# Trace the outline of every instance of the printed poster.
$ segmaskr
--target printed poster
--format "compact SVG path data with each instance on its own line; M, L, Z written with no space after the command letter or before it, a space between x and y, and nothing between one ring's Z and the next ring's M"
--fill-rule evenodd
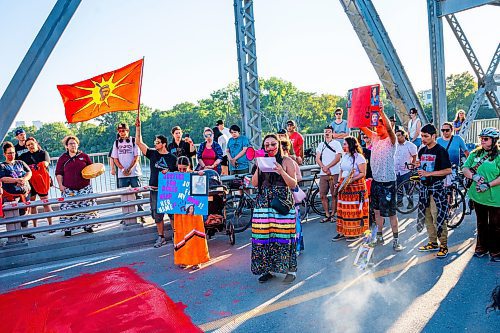
M377 126L380 118L380 84L365 86L349 90L348 94L346 107L348 112L348 128L371 127Z
M425 171L429 172L433 172L435 168L436 156L437 155L426 154L422 154L421 158L420 159L420 168Z
M200 175L195 173L169 172L164 174L160 172L159 176L157 205L158 213L201 215L208 215L208 179L207 175Z

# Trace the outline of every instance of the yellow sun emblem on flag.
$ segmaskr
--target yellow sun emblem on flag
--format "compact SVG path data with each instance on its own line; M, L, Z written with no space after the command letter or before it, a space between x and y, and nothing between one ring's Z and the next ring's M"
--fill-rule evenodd
M88 91L90 92L87 95L74 99L74 101L82 100L90 98L92 99L89 102L75 112L75 114L93 105L93 110L99 110L102 104L104 104L110 108L109 98L113 97L130 103L134 103L133 102L123 97L116 94L115 91L120 87L130 84L131 83L121 83L130 73L124 76L120 79L115 82L113 80L115 73L113 73L107 81L102 75L101 77L101 81L99 82L92 80L91 81L95 86L90 88L86 87L74 86L77 88Z

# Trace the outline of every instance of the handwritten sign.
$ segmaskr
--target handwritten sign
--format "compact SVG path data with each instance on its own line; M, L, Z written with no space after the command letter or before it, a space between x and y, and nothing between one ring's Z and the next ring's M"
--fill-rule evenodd
M376 85L365 86L348 90L348 98L346 107L348 111L348 128L359 127L366 127L377 126L380 116L380 85L376 84Z
M202 176L195 174L177 172L159 173L158 193L157 204L158 213L201 215L208 215L208 193L207 188L208 184L206 176ZM197 182L191 186L193 176ZM202 191L200 184L204 184L205 187Z

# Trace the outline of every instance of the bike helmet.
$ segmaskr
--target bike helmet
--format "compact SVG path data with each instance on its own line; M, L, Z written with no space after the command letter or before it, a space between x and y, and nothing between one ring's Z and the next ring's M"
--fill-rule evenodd
M499 137L499 130L493 127L489 127L482 129L482 130L478 136L481 137L489 137L493 139L498 139Z

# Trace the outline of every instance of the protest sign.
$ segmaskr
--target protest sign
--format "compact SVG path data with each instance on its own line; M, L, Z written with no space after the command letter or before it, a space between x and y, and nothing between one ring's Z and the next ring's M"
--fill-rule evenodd
M200 175L193 173L170 172L164 174L160 172L159 176L157 205L158 213L200 215L208 215L208 179L206 175Z
M348 111L348 128L361 127L366 127L377 126L380 116L380 85L376 84L376 85L365 86L348 90L348 98L346 107Z

